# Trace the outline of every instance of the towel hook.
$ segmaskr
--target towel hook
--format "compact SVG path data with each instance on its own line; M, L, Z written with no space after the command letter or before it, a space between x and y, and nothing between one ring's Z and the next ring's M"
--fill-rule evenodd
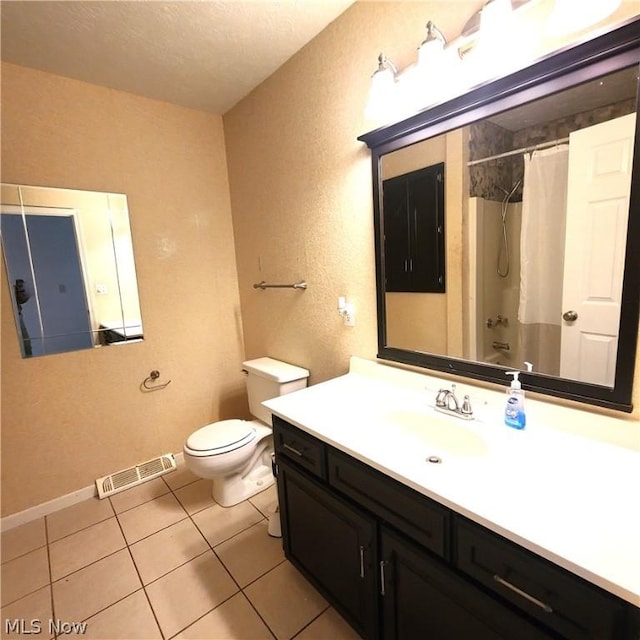
M157 370L152 370L147 378L142 382L141 386L141 390L151 391L155 391L163 389L167 387L171 382L171 380L165 383L152 386L148 386L157 380L160 376L160 372Z

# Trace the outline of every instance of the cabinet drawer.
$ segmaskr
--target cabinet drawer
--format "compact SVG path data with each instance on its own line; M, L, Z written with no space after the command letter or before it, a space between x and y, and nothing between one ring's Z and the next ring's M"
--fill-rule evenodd
M273 422L275 451L277 455L283 455L316 476L326 480L326 446L320 441L274 415Z
M431 551L443 557L447 556L447 545L449 525L449 513L445 508L379 472L330 447L327 454L328 470L328 477L330 485L380 517Z
M625 634L627 607L624 603L547 561L488 531L456 516L455 525L454 561L459 569L563 636L572 639L608 639L629 637Z

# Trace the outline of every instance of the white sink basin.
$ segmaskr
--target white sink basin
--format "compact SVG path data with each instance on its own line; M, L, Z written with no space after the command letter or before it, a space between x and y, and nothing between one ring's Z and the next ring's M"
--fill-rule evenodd
M408 436L414 446L423 446L425 453L443 455L448 454L457 456L474 457L486 455L488 451L487 443L470 427L471 423L454 417L442 416L433 411L427 410L423 412L407 410L394 410L387 413L385 417L393 423L404 435Z

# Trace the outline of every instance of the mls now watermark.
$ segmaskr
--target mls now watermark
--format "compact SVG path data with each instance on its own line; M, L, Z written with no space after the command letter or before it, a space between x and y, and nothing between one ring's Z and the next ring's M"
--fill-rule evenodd
M65 635L73 634L80 635L86 633L87 627L87 622L74 622L50 619L45 622L39 619L33 619L29 620L20 618L12 619L7 618L4 622L4 631L7 636L11 634L22 635L38 635L44 632L48 634Z

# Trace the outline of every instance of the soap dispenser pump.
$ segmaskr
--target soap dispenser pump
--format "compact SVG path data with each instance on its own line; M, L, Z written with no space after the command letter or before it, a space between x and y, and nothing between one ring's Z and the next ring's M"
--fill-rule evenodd
M521 387L519 379L519 371L509 371L505 374L513 376L513 380L510 386L507 390L507 400L505 409L504 420L506 425L518 429L524 429L526 424L526 417L524 403L524 392Z

